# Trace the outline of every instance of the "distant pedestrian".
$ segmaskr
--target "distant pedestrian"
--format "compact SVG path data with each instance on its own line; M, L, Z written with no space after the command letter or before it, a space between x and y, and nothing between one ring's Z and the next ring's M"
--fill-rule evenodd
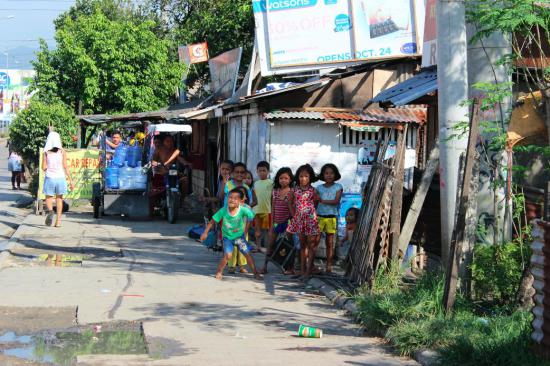
M338 169L333 163L327 163L321 169L319 180L326 182L316 188L319 199L317 210L318 219L320 231L325 233L326 254L327 258L326 267L326 273L332 272L332 264L334 252L334 241L337 230L337 225L338 207L340 203L343 190L343 186L335 182L342 178Z
M43 169L45 172L45 176L43 188L43 192L46 197L46 203L47 211L45 224L51 227L54 215L53 208L53 199L55 196L56 202L56 216L55 227L60 227L63 205L63 195L67 193L67 178L71 191L75 188L67 166L67 162L66 153L62 146L60 135L56 132L49 132L44 149Z
M8 159L8 170L12 173L11 180L13 190L20 189L22 173L23 169L22 164L22 157L15 152L11 152Z

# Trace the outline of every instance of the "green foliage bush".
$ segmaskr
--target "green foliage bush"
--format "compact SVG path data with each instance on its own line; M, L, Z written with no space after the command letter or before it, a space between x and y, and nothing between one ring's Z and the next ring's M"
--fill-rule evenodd
M50 124L61 136L64 148L74 147L73 136L77 135L78 123L72 110L60 102L51 102L47 103L37 99L32 99L28 107L19 113L10 125L10 141L12 148L20 154L31 170L38 168L39 149L44 146Z
M473 289L476 299L484 301L489 301L499 305L511 305L516 301L516 297L523 271L523 264L529 256L529 246L515 243L507 243L500 245L486 245L482 244L478 245L474 248L474 259L471 266L472 278L474 284Z
M434 272L425 273L414 285L403 284L398 269L393 268L387 271L378 272L372 289L360 291L356 298L360 318L365 327L373 333L383 336L393 344L402 355L411 355L420 350L427 349L437 349L441 356L440 365L487 365L536 366L549 365L533 355L530 349L530 324L532 317L528 311L510 311L509 307L494 306L483 309L459 295L453 313L445 314L442 307L444 277L442 273Z

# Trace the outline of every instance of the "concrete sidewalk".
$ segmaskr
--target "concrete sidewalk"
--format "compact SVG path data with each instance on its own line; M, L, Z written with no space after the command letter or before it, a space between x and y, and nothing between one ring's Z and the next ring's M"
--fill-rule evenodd
M141 320L153 358L141 356L103 356L99 355L79 357L79 365L282 365L417 365L414 361L391 355L378 339L362 336L358 327L324 298L301 283L280 275L270 274L262 281L255 281L251 274L227 276L220 282L213 277L219 255L207 251L201 244L184 237L186 223L171 225L162 221L134 222L116 218L93 219L90 213L68 213L61 228L44 227L43 216L29 215L18 229L18 243L0 273L3 306L28 307L77 307L79 323L92 323L113 320ZM82 267L50 267L38 264L33 258L39 254L61 253L84 257ZM322 328L325 335L320 339L304 339L296 336L300 323ZM260 266L263 258L260 253L256 258Z
M8 150L6 146L6 139L2 138L0 141L0 251L7 249L9 240L19 225L30 210L22 208L18 208L18 203L23 203L30 202L31 198L30 194L24 190L12 190L11 181L11 174L8 170ZM27 184L22 184L22 188L26 188Z

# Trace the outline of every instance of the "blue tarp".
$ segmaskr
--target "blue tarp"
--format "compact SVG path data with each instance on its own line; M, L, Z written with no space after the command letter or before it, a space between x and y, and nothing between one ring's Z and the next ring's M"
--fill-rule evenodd
M370 100L368 104L378 103L383 107L393 107L405 105L419 98L437 90L437 70L435 66L421 70L418 74L411 78L379 93L377 96Z

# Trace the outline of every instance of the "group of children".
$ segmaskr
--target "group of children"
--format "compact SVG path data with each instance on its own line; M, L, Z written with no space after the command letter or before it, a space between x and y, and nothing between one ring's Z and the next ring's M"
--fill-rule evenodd
M332 272L338 212L343 190L342 184L336 183L341 177L337 167L331 163L325 164L321 169L320 174L316 175L311 165L307 164L300 166L293 175L291 168L283 167L277 171L274 181L269 178L270 164L262 160L256 165L259 180L253 182L253 177L244 164L226 160L221 163L218 196L211 201L219 203L221 207L212 217L201 237L204 242L209 232L218 223L221 228L224 255L217 268L216 278L221 279L224 267L229 263L229 273L234 272L238 263L241 272L246 272L245 266L248 262L256 278L260 278L260 273L267 273L267 261L259 272L250 253L252 251L248 243L248 232L253 222L257 251L260 245L263 232L268 232L268 256L272 254L277 236L284 235L290 238L297 236L299 240L300 260L300 275L306 278L319 271L314 266L315 253L321 237L321 233L325 233L326 247L326 272ZM350 239L355 227L357 209L350 209L346 214L346 238ZM318 179L324 182L316 187L312 186ZM293 266L286 274L294 274Z

